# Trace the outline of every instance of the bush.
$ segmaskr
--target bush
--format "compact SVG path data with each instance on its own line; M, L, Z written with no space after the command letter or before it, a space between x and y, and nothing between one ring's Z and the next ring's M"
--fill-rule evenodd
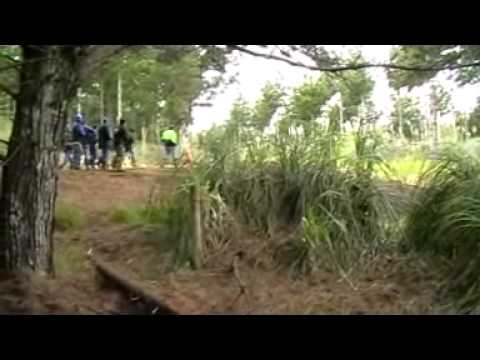
M383 194L374 175L374 168L386 167L378 151L381 147L378 139L371 134L358 134L355 138L355 152L348 157L341 157L344 137L336 133L330 133L318 128L309 128L308 136L292 133L287 136L280 133L268 136L252 131L239 132L236 138L231 138L227 127L223 131L217 127L211 134L206 134L202 149L202 157L196 167L196 179L211 193L217 194L240 222L276 239L276 234L286 231L292 235L287 242L279 241L273 245L276 249L277 259L305 272L313 271L320 266L333 271L345 271L368 264L368 260L393 237L398 218L388 198Z
M451 146L441 152L439 159L424 174L420 183L420 189L417 194L415 204L409 216L406 226L406 244L408 248L429 254L448 262L451 275L448 282L448 294L452 295L457 305L463 310L477 307L480 303L480 279L478 275L480 268L480 243L478 235L480 230L480 166L478 141L459 146Z

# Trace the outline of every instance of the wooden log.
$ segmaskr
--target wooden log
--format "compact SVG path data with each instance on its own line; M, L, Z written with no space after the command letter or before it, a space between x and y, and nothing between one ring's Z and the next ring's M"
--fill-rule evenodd
M167 306L162 299L161 299L156 295L151 293L145 289L137 282L127 278L107 263L93 256L89 256L92 262L99 273L105 278L116 285L128 294L132 294L140 298L149 308L152 314L161 315L179 315L179 313Z

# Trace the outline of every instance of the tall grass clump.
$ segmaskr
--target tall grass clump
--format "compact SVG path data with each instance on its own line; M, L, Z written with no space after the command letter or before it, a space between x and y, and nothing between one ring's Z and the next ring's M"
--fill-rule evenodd
M449 268L450 277L447 286L448 294L453 296L455 303L459 308L471 310L480 304L480 247L480 143L476 141L471 141L465 144L450 146L442 151L438 158L422 176L419 189L416 195L416 200L407 222L406 231L406 243L410 249L432 255L447 262Z
M161 238L167 239L175 244L172 256L172 270L188 265L195 268L196 264L195 260L198 255L202 264L208 263L214 257L218 257L225 251L232 233L236 229L230 211L217 191L206 188L199 180L195 173L186 179L169 200L153 196L148 204L142 211L142 217L157 225ZM192 191L194 187L198 189L202 222L203 250L202 254L198 254L194 242L194 218L193 207L194 200Z
M392 225L396 223L396 214L388 199L382 192L374 175L374 168L383 164L382 159L376 153L378 143L366 134L358 134L355 154L344 159L340 156L344 136L313 126L308 133L293 131L287 134L279 132L272 135L265 135L255 131L245 132L233 140L226 128L223 133L218 128L203 139L202 156L196 168L198 181L204 185L205 189L218 195L225 203L239 222L268 236L277 261L303 272L310 272L320 268L346 272L368 263L393 236Z

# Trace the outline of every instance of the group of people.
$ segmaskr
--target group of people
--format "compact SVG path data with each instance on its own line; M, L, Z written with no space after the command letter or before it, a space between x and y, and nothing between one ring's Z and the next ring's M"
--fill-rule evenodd
M63 166L70 164L71 170L80 170L82 167L82 157L84 160L84 165L86 169L93 170L99 168L106 170L111 166L115 170L121 170L127 154L134 168L136 164L134 148L135 140L133 130L127 129L125 120L120 120L120 125L114 131L110 128L108 120L104 119L100 127L95 126L89 127L84 114L77 114L74 119L74 123L65 146L65 162ZM110 165L110 151L115 150L115 155ZM100 156L98 156L97 148L100 152Z
M62 166L62 168L69 164L72 170L78 170L82 169L82 158L84 166L87 170L93 170L99 168L103 170L114 169L112 170L121 171L127 156L130 161L133 168L136 167L135 148L135 137L133 129L128 129L126 120L121 119L118 126L113 132L107 119L103 120L99 128L96 126L88 126L85 116L79 113L75 117L72 128L68 132L68 136L65 147L65 161ZM179 137L176 131L170 128L164 131L161 138L161 142L165 147L165 154L168 161L176 165L176 150L179 145ZM190 146L186 146L187 161L190 165L192 161ZM114 154L113 161L110 161L110 155L113 150Z

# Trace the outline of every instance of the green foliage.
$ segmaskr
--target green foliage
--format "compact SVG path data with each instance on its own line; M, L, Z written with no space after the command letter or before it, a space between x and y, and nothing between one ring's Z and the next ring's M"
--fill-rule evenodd
M368 74L366 70L360 70L356 71L351 71L340 74L339 78L336 82L342 96L342 100L344 109L344 122L352 122L354 118L358 116L361 104L368 100L371 97L375 84L374 82Z
M423 125L425 118L421 112L417 101L410 97L406 96L404 97L396 97L394 104L394 109L391 115L392 126L395 134L402 136L411 141L414 140L420 140L423 132Z
M158 204L153 203L148 206L147 211L153 211L162 215L156 219L155 223L160 226L160 230L162 237L175 243L172 259L172 268L175 269L187 265L194 267L195 263L196 251L193 234L193 216L191 190L193 186L197 186L197 181L194 177L187 180L180 188L172 200L166 203ZM216 191L208 191L202 186L198 187L201 204L203 245L205 252L201 261L203 263L207 262L210 256L216 256L224 250L229 241L233 228L233 221L229 211L221 198Z
M292 125L295 126L305 126L322 116L324 112L323 108L327 102L334 94L334 88L327 76L323 75L314 80L310 80L294 90L294 94L287 104L285 120L283 118L283 122L287 128Z
M433 83L430 88L431 92L430 93L430 99L431 103L432 111L436 112L439 116L443 116L447 114L451 111L452 107L452 98L450 93L441 85L437 83Z
M468 114L459 112L455 112L455 127L458 135L457 139L461 141L465 141L469 135L469 131L468 126L470 125L469 122L470 118ZM478 125L480 125L480 121L478 123ZM480 114L480 108L479 110L479 114ZM480 120L480 117L479 115L479 120Z
M406 229L406 244L414 250L427 253L447 261L450 267L451 276L448 283L448 294L452 295L460 308L471 310L480 304L480 283L478 279L478 272L480 268L480 263L478 235L480 223L480 163L479 159L480 151L480 143L476 141L470 141L462 145L451 146L443 151L439 160L433 164L423 175L417 195L415 205L408 218Z
M306 132L311 127L313 122L322 118L328 118L330 131L340 131L342 123L353 123L356 118L360 115L361 105L368 103L374 88L374 81L371 79L366 70L360 70L356 71L348 71L332 76L323 75L314 80L310 80L296 89L286 108L286 114L282 122L283 133L292 127L302 127ZM337 93L341 95L342 103L342 110L338 106L328 109L326 106L328 102Z
M340 155L343 139L338 134L327 132L318 127L311 127L309 136L292 133L288 136L278 133L271 135L252 134L232 141L226 128L217 128L205 136L210 139L202 149L202 155L197 168L199 181L210 191L218 194L239 222L271 237L277 261L303 272L309 272L321 268L333 271L348 271L353 268L367 266L368 261L390 237L389 229L396 215L388 200L377 185L373 169L383 162L377 153L380 143L369 134L357 133L357 152L348 159L340 159ZM277 235L285 231L293 235L289 241L278 241ZM227 150L220 145L229 143Z
M230 116L227 122L227 126L233 131L235 130L238 133L240 129L247 130L254 127L253 118L253 111L248 104L243 98L238 98L235 102L230 113Z
M357 118L358 116L358 123L359 129L367 128L371 131L377 131L377 123L383 113L378 112L372 100L368 100L364 102L359 106L358 113Z
M390 176L402 182L403 183L412 184L412 185L417 183L420 177L428 167L432 165L431 161L424 158L422 154L415 153L396 158L388 161L390 172Z
M480 97L478 102L476 106L472 112L468 117L467 123L468 135L475 138L480 137Z
M315 271L320 267L327 270L345 272L355 268L365 266L380 248L396 237L391 231L398 225L396 211L378 184L376 173L381 170L386 178L390 170L383 158L385 145L381 135L375 132L375 124L379 116L369 98L373 84L366 73L356 75L352 73L338 79L337 88L342 88L347 103L350 108L346 113L350 121L359 120L359 131L353 135L343 134L331 126L326 127L313 120L326 115L324 106L334 93L332 79L322 76L315 81L311 80L295 90L293 96L287 103L285 116L280 123L277 133L267 135L255 126L255 109L240 99L234 106L228 122L223 126L216 126L199 138L199 157L195 169L195 179L205 190L221 199L238 222L270 237L277 262L303 272ZM286 241L278 241L278 234L289 234ZM349 142L353 146L347 151Z
M262 132L269 127L274 117L277 112L283 105L283 96L284 96L282 88L278 85L269 83L262 89L262 94L260 99L256 103L253 110L253 125L258 131Z
M110 217L113 222L121 224L136 225L140 223L143 219L142 217L144 209L142 208L136 208L130 207L128 208L115 209L111 214Z
M221 69L223 67L209 63L218 59L207 54L201 48L172 46L164 48L146 47L125 53L112 59L95 73L82 86L83 95L82 100L82 107L90 119L96 119L100 118L101 98L101 92L103 91L104 111L112 118L116 117L119 75L121 76L123 93L123 117L129 120L129 124L140 134L142 127L150 131L150 138L158 141L155 132L169 126L178 128L182 125L192 123L191 114L194 101L201 96L210 93L220 86L223 80L222 73L210 74L207 78L204 73L215 68Z
M391 62L397 64L405 66L422 68L431 67L440 68L444 66L455 65L462 65L476 63L480 58L480 48L475 45L403 45L393 48L391 56ZM438 71L406 71L394 69L388 71L388 76L392 87L397 90L404 87L412 88L417 86L421 86L432 79L437 75ZM460 68L454 73L455 79L460 85L476 83L480 80L480 72L478 66Z
M82 210L67 203L61 203L56 206L55 221L56 229L63 232L66 232L80 229L86 225L87 221L86 214Z
M171 270L188 265L193 267L194 263L195 249L193 241L193 230L191 189L196 181L194 176L183 183L172 198L166 201L163 197L158 199L154 197L146 206L117 209L111 213L111 219L116 222L145 229L151 239L151 243L155 242L157 246L163 243L163 250L172 254ZM204 246L207 252L201 262L207 262L210 256L215 256L224 251L234 227L232 216L217 192L200 187L200 192Z

